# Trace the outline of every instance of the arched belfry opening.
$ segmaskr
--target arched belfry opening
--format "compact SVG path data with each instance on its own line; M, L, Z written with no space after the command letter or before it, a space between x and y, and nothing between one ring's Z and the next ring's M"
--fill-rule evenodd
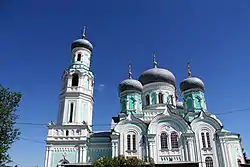
M77 57L77 61L81 61L81 54L78 54Z
M162 104L163 102L163 94L161 93L158 94L159 103Z
M72 86L78 86L79 82L79 75L75 73L72 75Z

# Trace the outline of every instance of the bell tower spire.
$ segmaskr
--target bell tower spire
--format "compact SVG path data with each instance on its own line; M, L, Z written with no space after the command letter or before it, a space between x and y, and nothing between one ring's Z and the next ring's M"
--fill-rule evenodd
M82 36L82 38L78 39L73 42L71 46L72 50L72 63L69 67L64 73L62 79L62 87L60 95L60 101L58 115L58 119L57 124L64 125L74 125L81 124L84 122L90 125L92 124L92 114L93 102L94 76L90 69L90 65L93 47L91 43L86 39L86 28L84 25Z

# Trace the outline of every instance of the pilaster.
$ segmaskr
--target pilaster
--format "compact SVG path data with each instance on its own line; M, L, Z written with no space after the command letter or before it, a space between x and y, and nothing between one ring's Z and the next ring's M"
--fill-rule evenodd
M87 162L87 144L84 144L82 148L82 162L85 163Z
M115 133L114 132L111 136L111 140L112 152L112 158L117 157L119 154L119 149L118 151L119 143L119 134Z
M188 161L192 161L192 162L196 161L197 157L196 159L195 148L195 135L192 133L185 133L187 134L183 134L185 146L184 147L185 151L187 155L186 154L186 158Z

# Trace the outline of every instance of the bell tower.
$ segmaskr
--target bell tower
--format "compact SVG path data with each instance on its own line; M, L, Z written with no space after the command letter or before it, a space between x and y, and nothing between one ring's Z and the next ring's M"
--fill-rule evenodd
M92 122L93 98L94 80L94 76L90 69L91 63L91 59L93 46L86 38L86 28L84 28L82 38L74 41L71 46L71 54L72 52L71 64L68 69L64 71L62 78L62 86L59 97L59 108L58 115L57 124L64 125L74 125L81 124L84 122L91 126Z
M69 67L65 70L61 78L61 88L59 96L59 107L58 111L57 122L53 124L53 122L48 125L48 133L46 143L45 167L53 167L57 166L59 167L66 163L88 163L88 155L89 157L88 148L88 141L92 130L90 125L92 125L93 99L94 80L94 76L90 69L91 69L91 59L93 47L91 43L86 39L86 28L84 27L82 38L76 40L72 42L71 49L71 63Z

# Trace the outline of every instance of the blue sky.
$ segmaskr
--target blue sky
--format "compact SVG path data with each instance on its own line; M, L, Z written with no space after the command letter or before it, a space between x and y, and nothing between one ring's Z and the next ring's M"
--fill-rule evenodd
M43 124L56 120L58 105L58 96L60 88L60 76L70 63L70 45L73 40L81 37L81 29L87 24L87 36L94 46L91 68L95 75L95 85L94 124L110 124L111 117L116 115L119 111L119 103L117 87L122 80L127 78L127 65L131 61L134 78L138 77L145 70L152 67L152 54L156 52L159 66L166 68L173 72L176 77L178 83L187 76L186 67L186 62L192 60L191 66L193 75L201 77L205 84L208 110L214 114L234 110L249 108L250 80L249 74L250 68L250 0L220 0L203 1L197 0L174 0L170 1L162 0L155 1L143 0L136 0L118 1L114 0L100 1L95 0L91 1L51 1L47 0L39 1L27 0L23 1L15 0L7 1L1 1L0 8L0 53L1 57L0 66L0 83L14 91L21 91L23 96L18 113L20 117L19 122L29 122ZM37 165L43 167L45 151L45 144L23 140L15 142L10 152L14 161L21 166L29 167ZM250 110L249 110L219 116L227 129L241 134L243 146L250 155L250 140L249 127ZM42 142L46 139L47 131L46 126L38 126L18 125L22 133L21 137ZM109 126L95 126L94 130L108 130Z

